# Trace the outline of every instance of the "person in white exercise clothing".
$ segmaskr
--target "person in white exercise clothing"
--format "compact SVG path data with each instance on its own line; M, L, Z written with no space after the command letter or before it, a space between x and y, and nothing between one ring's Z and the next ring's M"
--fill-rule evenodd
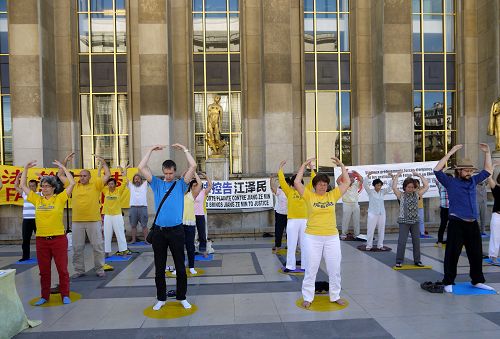
M372 181L373 189L370 186L372 172L367 172L366 177L363 181L363 186L369 197L369 202L367 220L367 242L366 249L367 251L372 249L374 233L376 228L378 229L377 249L383 249L383 245L385 233L386 213L384 203L384 196L392 191L391 184L382 190L383 182L378 178Z
M307 206L308 216L303 246L306 252L307 267L302 285L303 305L304 308L309 308L314 299L316 275L320 265L322 257L324 258L329 279L329 295L330 301L342 305L346 303L340 298L341 284L341 254L340 241L336 223L335 210L335 204L347 190L350 184L347 171L343 163L338 158L332 157L334 164L341 167L343 179L341 183L335 188L327 192L330 180L326 174L320 174L316 175L312 182L315 192L305 188L302 182L303 173L306 167L311 165L314 158L306 160L298 170L294 183L294 187L303 198Z
M360 236L360 209L358 201L359 201L360 186L364 183L362 177L358 178L352 173L348 173L349 177L348 185L349 184L347 191L342 197L342 229L341 240L346 240L349 228L349 224L352 217L354 232L354 237ZM343 179L342 175L337 178L337 185L340 185Z
M498 260L498 255L500 248L500 175L498 175L494 181L491 175L488 179L488 184L490 188L493 195L494 201L490 225L490 235L488 256L494 264L500 264ZM496 163L495 166L499 166Z
M136 243L137 241L137 228L140 222L142 229L144 240L147 243L146 239L148 234L148 214L147 191L148 190L147 183L140 174L136 173L133 177L132 181L129 181L126 175L127 170L130 166L125 167L125 174L124 178L127 182L127 186L130 192L130 199L129 220L131 228L131 244Z

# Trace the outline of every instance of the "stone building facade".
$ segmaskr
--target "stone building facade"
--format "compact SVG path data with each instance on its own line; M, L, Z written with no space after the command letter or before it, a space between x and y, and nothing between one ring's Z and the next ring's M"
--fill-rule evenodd
M494 138L486 135L490 105L500 94L500 2L494 0L142 0L2 0L0 4L1 43L9 48L0 50L1 63L2 98L9 99L9 107L2 100L2 163L21 165L34 158L47 167L73 150L77 153L75 167L94 167L91 153L102 155L114 166L128 162L136 165L151 145L181 143L190 147L202 169L209 151L204 142L206 109L216 94L221 95L225 112L222 133L228 145L232 177L262 177L275 173L281 160L287 159L286 172L292 173L306 157L315 156L320 170L330 171L329 156L337 153L347 164L356 165L436 160L457 142L465 145L463 154L479 164L483 161L478 150L479 141L493 144ZM272 212L238 212L230 214L211 214L214 233L260 234L272 227ZM0 239L18 239L20 235L20 207L0 206ZM181 171L185 164L183 154L167 151L151 160L151 168L159 175L161 162L166 158L175 159ZM426 220L431 224L438 223L437 199L430 199L426 204ZM388 225L395 225L395 206L389 204Z

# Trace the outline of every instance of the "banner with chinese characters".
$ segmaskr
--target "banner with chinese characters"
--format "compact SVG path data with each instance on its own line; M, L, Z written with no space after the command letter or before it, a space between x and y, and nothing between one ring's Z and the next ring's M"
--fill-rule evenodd
M369 180L370 188L373 188L372 181L377 178L381 180L384 184L382 188L384 189L393 182L390 175L402 170L403 172L398 179L398 188L402 191L402 184L405 178L412 175L413 171L418 173L425 177L429 182L429 190L424 194L424 198L439 197L439 191L436 185L436 178L433 172L433 168L437 165L438 161L431 161L429 162L399 163L391 164L368 165L360 166L347 166L348 171L353 173L357 176L360 176L366 180L366 175L369 171L372 173ZM368 202L368 195L364 189L360 189L359 202ZM397 200L395 195L392 191L385 195L385 200ZM339 167L334 168L335 179L337 179L341 172Z
M17 192L14 186L17 175L25 168L20 167L0 165L1 178L3 186L0 192L0 205L18 205L22 206L24 201L20 193ZM39 176L50 175L56 175L58 170L57 168L31 168L28 172L28 181L32 179L39 180ZM126 185L126 180L122 177L119 169L110 169L111 177L115 179L118 187L124 184ZM130 191L127 188L122 195L121 202L122 208L129 208ZM137 172L137 168L129 168L126 175L131 182L133 177ZM83 169L70 169L74 176L77 183L79 180L79 174ZM90 169L91 181L98 180L96 169Z
M273 208L273 197L269 179L247 179L245 180L214 181L211 191L207 198L207 209L249 209L260 208L269 209Z

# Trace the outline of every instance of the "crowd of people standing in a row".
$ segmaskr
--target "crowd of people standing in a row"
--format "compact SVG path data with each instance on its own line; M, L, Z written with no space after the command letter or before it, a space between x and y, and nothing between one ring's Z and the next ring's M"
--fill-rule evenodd
M341 284L341 253L340 240L347 236L345 227L339 236L334 206L340 198L347 198L346 208L357 214L356 207L349 206L349 192L358 194L359 184L363 185L369 194L367 248L371 250L375 228L379 229L377 248L383 248L385 220L384 195L392 190L399 201L399 235L396 266L402 266L408 231L412 234L414 265L421 266L419 246L420 236L419 202L429 186L427 180L419 174L404 179L401 191L398 186L399 172L393 175L391 187L383 188L383 183L377 178L369 186L370 172L362 181L354 179L339 159L332 158L333 163L342 169L335 188L331 189L329 175L313 172L313 159L306 160L293 177L286 179L283 173L284 161L280 164L278 174L281 190L276 189L281 215L276 220L280 225L277 234L282 233L286 221L288 253L284 273L296 271L295 250L300 240L301 250L301 269L305 274L302 286L303 307L309 308L314 299L316 275L323 257L328 271L330 301L342 305L346 303L340 298ZM62 163L53 161L60 170L57 176L45 176L40 179L41 194L36 194L36 182L27 182L27 170L35 166L35 162L27 163L19 180L19 188L34 207L35 214L37 258L40 270L41 296L35 305L43 305L50 297L50 266L53 257L58 271L61 296L64 303L69 303L68 244L62 219L66 201L72 197L73 264L76 278L86 275L83 254L86 234L94 250L95 275L104 276L104 252L109 253L111 244L103 240L101 230L100 197L104 193L104 236L117 234L119 255L126 251L122 216L118 198L123 192L110 177L109 169L103 158L96 157L105 174L93 181L88 170L81 170L77 184L66 164L73 157L72 153ZM153 176L148 163L153 152L164 150L165 146L159 145L152 147L138 165L139 174L143 176L154 193L156 213L150 232L143 231L154 251L155 279L158 299L152 309L158 310L165 305L167 296L165 276L167 249L171 251L175 266L176 286L176 297L186 309L192 307L186 299L187 279L184 249L187 249L190 273L194 275L194 226L197 226L200 239L200 252L206 250L205 213L205 199L211 187L203 188L201 179L196 172L196 163L186 146L174 143L173 148L184 152L188 167L180 179L176 178L176 163L167 159L162 163L163 180ZM434 168L434 174L448 194L448 233L444 264L444 290L451 293L456 275L457 261L464 245L470 262L472 283L476 288L493 289L485 283L482 271L482 250L481 233L477 220L476 185L487 179L495 199L491 226L490 256L496 260L499 247L500 182L492 180L493 167L488 144L479 144L485 155L484 170L473 176L476 169L470 162L460 162L454 167L455 177L447 176L443 171L450 157L463 146L457 144ZM144 208L146 185L138 175L128 186L131 191L131 206L130 217L133 230L140 221L143 228L147 225L147 215ZM306 168L312 169L312 181L304 186L303 176ZM31 222L25 222L27 231L34 228ZM275 245L280 248L281 235ZM131 235L136 241L136 229ZM30 254L25 252L23 247L23 257ZM122 174L126 177L126 168Z

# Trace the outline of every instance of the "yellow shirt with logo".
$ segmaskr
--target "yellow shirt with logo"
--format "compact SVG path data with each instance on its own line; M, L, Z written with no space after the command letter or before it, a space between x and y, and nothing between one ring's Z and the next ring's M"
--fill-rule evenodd
M101 191L103 190L104 184L101 178L97 178L85 185L78 183L74 186L72 193L72 220L75 222L86 222L99 221L101 220L100 209L100 203Z
M278 172L278 178L280 186L287 198L287 204L288 210L287 219L307 219L307 208L305 203L303 199L297 191L293 188L289 186L285 179L284 174L282 168ZM314 171L311 171L311 177L310 181L306 186L305 190L309 192L312 188L312 180L316 175Z
M121 197L124 191L126 186L122 184L120 187L116 187L114 191L110 193L109 187L104 187L102 191L104 196L104 200L102 214L107 215L122 215L121 202Z
M337 187L323 195L319 195L309 190L304 190L303 198L306 204L308 213L307 227L306 228L305 233L312 235L327 236L338 235L337 225L336 224L335 205L342 195L339 187Z
M42 237L64 235L65 233L65 227L63 223L63 218L64 210L68 196L65 190L62 192L54 195L48 199L39 195L32 191L28 194L27 200L32 203L35 207L36 236Z

